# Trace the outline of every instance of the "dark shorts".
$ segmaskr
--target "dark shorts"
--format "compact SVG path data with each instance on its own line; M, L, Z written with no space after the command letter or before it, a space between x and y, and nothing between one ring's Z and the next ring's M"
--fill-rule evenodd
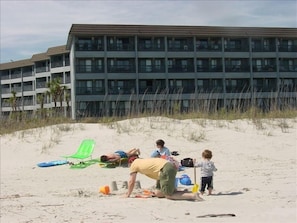
M115 153L119 154L121 158L128 158L127 154L123 151L119 150L115 152Z
M164 166L160 171L160 175L159 180L157 180L156 188L160 190L164 195L169 195L169 196L173 194L175 190L175 180L177 171L173 164L169 162L164 165Z
M211 176L207 177L202 177L201 180L201 185L200 192L204 192L206 187L207 187L207 190L212 189L213 189L213 177Z

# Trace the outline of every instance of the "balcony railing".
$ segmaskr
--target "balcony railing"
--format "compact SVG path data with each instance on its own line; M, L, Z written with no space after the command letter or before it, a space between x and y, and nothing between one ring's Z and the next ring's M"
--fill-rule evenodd
M165 49L165 48L164 44L151 44L139 43L138 46L138 50L141 51L164 51Z
M4 74L6 75L2 75L1 78L3 80L9 80L10 79L10 75L8 74Z
M185 52L189 51L193 51L194 47L193 49L193 45L186 45L188 44L182 45L178 44L174 44L170 46L168 46L168 51L187 51Z
M152 73L165 72L165 66L163 65L142 65L144 66L139 66L139 72L144 73Z
M76 72L81 73L102 73L104 72L104 68L103 65L96 65L98 66L92 65L77 65L76 68Z
M91 88L93 87L77 87L76 89L76 93L79 95L104 95L105 93L105 88L103 87Z
M36 73L47 72L50 70L46 67L36 67Z
M114 95L122 94L126 94L130 95L131 94L135 94L136 92L136 87L109 87L108 92L109 94Z
M195 93L195 86L191 86L193 87L169 87L169 92L170 94L174 94L189 93Z
M297 45L292 45L282 44L280 45L279 46L279 51L282 52L297 52Z
M266 66L258 65L259 66L254 65L253 68L253 72L276 72L276 65L264 65Z
M249 50L249 49L248 45L244 46L238 46L228 45L229 44L225 45L225 52L248 52Z
M297 65L280 65L280 71L283 72L297 72Z
M168 71L169 73L178 72L194 72L194 67L191 65L172 65L174 66L170 66L168 67Z
M63 61L55 61L57 62L54 61L52 62L51 63L51 68L62 67L63 67Z
M218 86L198 86L197 91L199 93L223 93L223 87L221 86L222 87Z
M30 85L25 86L27 85L23 86L23 91L33 91L33 87L34 86Z
M47 88L47 82L37 82L36 84L36 88Z
M103 45L104 44L98 43L92 43L94 44L89 43L85 43L81 44L82 43L76 43L75 48L78 51L102 51L104 50Z
M11 93L11 89L9 88L2 88L1 91L3 94Z
M222 49L222 48L221 44L200 44L202 45L197 45L196 48L197 51L221 51Z
M22 87L20 86L14 86L13 88L12 86L12 91L17 92L17 93L22 92Z
M23 73L23 77L28 77L33 76L33 72L31 71L24 71Z
M148 86L146 87L140 87L139 90L139 94L162 94L167 93L167 88L165 87L160 87Z
M110 73L131 73L135 72L135 66L133 65L109 65L107 71Z
M225 67L225 71L228 72L248 72L250 71L250 67L247 65L226 65Z
M107 50L112 51L134 51L135 49L134 44L110 44L107 46Z
M23 105L26 106L32 106L33 104L33 100L26 99L23 101Z
M207 65L197 65L197 72L222 72L222 66L215 65L211 66Z
M256 46L252 48L252 51L255 52L275 52L276 50L276 49L275 45L269 45L271 46L267 45L262 45L264 46Z
M21 73L15 73L11 74L11 79L14 79L21 78Z

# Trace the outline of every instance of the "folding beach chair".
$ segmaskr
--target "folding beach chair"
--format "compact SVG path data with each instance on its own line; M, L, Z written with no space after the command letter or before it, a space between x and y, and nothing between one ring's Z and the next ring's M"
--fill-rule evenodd
M76 159L81 161L79 162L81 162L85 159L90 158L88 157L92 158L92 155L95 144L95 141L91 139L87 139L83 140L78 149L77 152L71 155L61 156L67 159L70 158Z

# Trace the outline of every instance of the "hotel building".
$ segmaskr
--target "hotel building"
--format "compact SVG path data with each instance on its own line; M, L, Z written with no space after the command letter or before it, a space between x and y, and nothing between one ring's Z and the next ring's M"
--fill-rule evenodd
M297 108L297 28L223 27L193 26L131 25L109 25L73 24L70 29L66 45L49 48L47 52L35 55L30 59L0 64L1 80L1 116L7 116L13 108L9 100L12 96L12 90L16 93L18 110L33 113L41 106L38 95L48 92L47 83L58 77L71 96L70 106L66 103L65 96L62 105L67 115L66 108L73 119L81 117L121 116L144 112L148 113L155 112L161 113L206 111L211 112L222 108L243 110L251 106L256 106L266 111L272 108ZM43 108L51 108L55 105L50 95L46 95Z

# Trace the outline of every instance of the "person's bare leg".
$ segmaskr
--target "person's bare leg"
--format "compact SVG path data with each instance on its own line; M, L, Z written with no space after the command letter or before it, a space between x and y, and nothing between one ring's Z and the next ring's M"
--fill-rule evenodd
M203 201L204 199L200 197L198 193L194 193L181 191L178 191L174 192L171 196L167 195L166 198L173 200L192 200Z
M135 155L140 155L140 150L135 148L132 149L126 152L127 156L129 157Z
M156 197L161 198L165 198L165 195L159 190L155 190L154 193Z

